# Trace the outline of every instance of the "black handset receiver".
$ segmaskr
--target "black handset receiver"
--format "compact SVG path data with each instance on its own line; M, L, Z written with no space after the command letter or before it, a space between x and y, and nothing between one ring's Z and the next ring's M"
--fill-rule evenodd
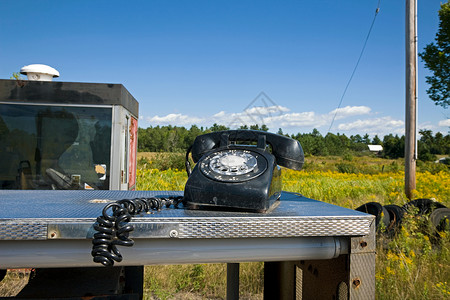
M300 171L304 162L304 154L300 143L296 140L281 135L255 130L228 130L205 134L197 137L191 148L193 161L197 163L186 183L183 201L189 209L213 209L267 212L281 195L281 170L278 165ZM255 142L257 145L239 144L236 142ZM271 145L271 154L267 146Z

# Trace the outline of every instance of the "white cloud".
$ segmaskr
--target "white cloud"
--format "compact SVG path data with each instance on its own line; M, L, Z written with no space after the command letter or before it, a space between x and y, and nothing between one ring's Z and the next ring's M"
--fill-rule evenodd
M371 112L371 108L366 106L345 106L347 107L339 108L334 110L329 113L330 116L334 116L336 113L336 117L335 120L343 119L352 116L365 115L370 113Z
M329 122L327 115L318 115L314 112L288 113L289 109L282 107L278 111L278 107L271 107L269 108L263 107L261 108L255 108L239 113L227 113L222 111L214 115L214 122L217 123L226 125L232 128L238 127L242 125L251 125L256 124L260 125L264 124L272 129L294 127L319 127L325 125Z
M220 118L226 116L226 112L224 111L220 111L220 112L213 115L214 118Z
M418 126L419 130L430 130L434 131L436 130L436 126L434 125L430 122L423 122L425 123L420 123Z
M282 106L270 106L266 107L262 106L256 106L245 110L244 112L245 114L256 115L264 115L279 114L290 111L291 110L287 108Z
M273 124L277 124L278 127L284 127L282 128L291 127L320 127L326 125L328 122L326 115L318 115L314 112L303 112L301 113L291 113L276 117L271 120Z
M450 127L450 119L445 119L447 120L443 120L439 121L438 126L443 127Z
M404 121L400 120L396 120L389 116L387 117L375 118L362 120L360 119L356 121L348 123L342 123L338 125L338 131L350 131L363 133L367 133L373 135L377 134L379 135L383 135L391 133L396 134L403 134L404 130Z
M327 113L319 114L313 111L301 112L291 112L289 108L275 105L271 106L257 106L247 109L242 112L230 112L222 111L202 118L180 114L169 114L165 116L156 116L144 118L151 125L163 125L186 126L195 125L208 127L215 123L227 126L233 129L243 125L264 124L269 127L271 131L275 131L280 127L286 132L296 133L299 132L307 132L316 127L321 131L327 130L335 113L337 112L336 120L341 120L348 119L347 123L337 124L333 127L335 131L343 132L348 134L363 133L383 135L391 133L396 134L403 134L404 130L404 122L388 116L386 117L364 119L360 117L366 115L369 117L377 114L371 113L371 108L366 106L348 106L333 110ZM358 120L352 121L352 118L360 116Z
M274 117L280 116L284 113L289 111L289 109L281 106L274 105L272 106L255 106L238 113L228 113L224 111L221 111L213 115L212 118L207 118L214 123L222 124L228 126L232 128L241 126L242 125L264 124L268 125Z
M145 119L147 122L153 125L173 125L182 126L195 124L202 123L203 119L195 117L179 114L168 114L168 115L161 117L157 115L153 117L149 117Z

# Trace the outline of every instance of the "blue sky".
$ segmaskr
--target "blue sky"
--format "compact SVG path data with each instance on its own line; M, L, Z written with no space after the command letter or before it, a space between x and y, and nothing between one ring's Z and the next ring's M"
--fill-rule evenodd
M122 83L140 103L140 127L172 124L189 127L193 124L210 127L214 122L233 127L241 124L265 123L275 133L280 127L286 133L311 132L314 127L325 135L329 128L345 87L356 63L376 10L378 0L252 1L246 0L162 1L34 1L23 0L0 2L0 78L7 79L25 65L36 63L47 64L57 69L62 76L57 81ZM379 12L365 51L330 131L350 134L403 134L405 101L405 1L393 1L381 0ZM435 105L426 94L425 76L429 74L419 59L419 128L448 133L450 110ZM438 14L441 0L418 0L419 52L428 43L433 42L438 26Z

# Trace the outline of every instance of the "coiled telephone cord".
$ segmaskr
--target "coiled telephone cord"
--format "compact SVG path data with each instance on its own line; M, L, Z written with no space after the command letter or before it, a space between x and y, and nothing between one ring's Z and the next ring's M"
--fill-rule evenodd
M116 246L125 246L130 247L134 245L134 241L129 238L129 233L134 230L134 226L130 224L132 216L145 212L154 211L159 211L164 207L168 208L173 205L176 209L183 200L182 196L162 198L153 197L147 198L123 199L106 205L103 210L101 216L97 217L96 222L93 227L98 232L94 234L92 242L93 245L91 253L94 262L99 263L105 266L113 266L115 262L121 262L123 258Z

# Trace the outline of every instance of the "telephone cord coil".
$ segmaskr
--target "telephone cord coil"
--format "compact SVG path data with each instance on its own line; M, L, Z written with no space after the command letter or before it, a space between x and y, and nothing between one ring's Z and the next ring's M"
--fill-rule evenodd
M134 245L134 241L129 238L129 233L134 230L134 226L129 223L133 216L144 212L155 211L159 211L164 207L168 208L173 205L176 209L183 200L182 196L172 197L163 197L159 198L155 197L146 198L124 199L108 204L103 208L101 216L97 217L96 222L93 227L97 231L93 237L92 244L93 244L91 253L94 262L99 263L105 266L113 266L115 262L120 262L124 259L116 246L125 246L130 247Z

